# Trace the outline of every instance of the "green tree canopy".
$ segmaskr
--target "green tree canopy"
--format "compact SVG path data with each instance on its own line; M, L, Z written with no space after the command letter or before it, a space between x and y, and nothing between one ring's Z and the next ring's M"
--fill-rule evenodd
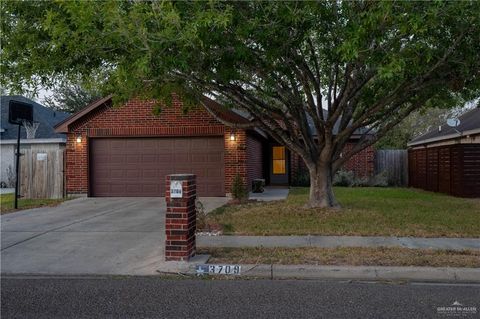
M253 122L303 158L310 172L311 180L309 207L337 206L331 186L332 175L355 153L373 143L414 110L426 106L458 105L459 101L479 96L480 1L399 2L395 1L247 2L94 1L18 2L4 0L1 4L2 18L2 82L17 88L35 85L47 86L60 78L90 78L99 73L104 74L103 92L114 92L116 102L122 102L134 96L163 99L167 104L172 91L181 94L184 101L198 102L202 93L217 96L229 105L246 110L253 116ZM366 128L358 144L346 153L344 147L349 138L361 127Z
M49 95L44 97L43 104L56 110L67 112L76 112L82 109L95 100L101 97L101 94L94 88L78 81L73 82L71 81L64 81L54 86Z

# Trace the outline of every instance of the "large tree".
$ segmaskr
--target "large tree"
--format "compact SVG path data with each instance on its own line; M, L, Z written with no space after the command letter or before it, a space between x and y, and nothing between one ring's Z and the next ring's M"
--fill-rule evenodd
M180 93L185 101L200 102L202 93L217 96L231 106L249 111L253 122L278 141L303 158L309 170L311 183L308 207L330 207L338 205L332 190L332 175L353 155L373 143L414 110L428 105L458 105L458 100L479 96L480 2L474 1L396 2L356 1L290 2L191 2L97 1L15 2L3 1L1 5L2 17L2 80L18 87L37 84L47 85L59 77L77 76L88 78L99 72L106 75L102 90L115 93L115 100L119 103L133 96L162 99L167 105L172 92ZM345 143L360 128L365 128L358 144L348 151L344 150Z
M71 112L75 112L79 111L95 100L101 97L99 92L93 87L79 81L73 81L71 80L67 81L63 80L63 81L55 85L49 94L43 98L43 104L58 111Z

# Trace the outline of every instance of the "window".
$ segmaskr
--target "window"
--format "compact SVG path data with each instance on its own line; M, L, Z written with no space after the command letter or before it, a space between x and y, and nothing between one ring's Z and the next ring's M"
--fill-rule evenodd
M286 164L285 147L283 146L275 146L271 149L273 149L273 154L272 158L273 162L273 174L285 174L286 172Z

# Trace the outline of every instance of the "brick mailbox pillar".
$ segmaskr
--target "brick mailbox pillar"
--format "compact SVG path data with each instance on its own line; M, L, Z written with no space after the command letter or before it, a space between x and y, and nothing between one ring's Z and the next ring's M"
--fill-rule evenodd
M166 204L167 208L166 215L166 232L165 255L166 261L186 261L195 255L196 247L195 243L196 215L195 203L196 197L196 176L193 174L174 174L166 176Z

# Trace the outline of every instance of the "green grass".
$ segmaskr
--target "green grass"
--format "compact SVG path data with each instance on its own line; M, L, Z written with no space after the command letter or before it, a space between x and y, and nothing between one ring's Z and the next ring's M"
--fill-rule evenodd
M449 250L415 249L387 247L354 247L320 248L307 247L301 248L274 248L256 247L254 248L201 248L198 253L210 255L209 263L216 264L290 264L330 265L377 266L419 266L442 267L467 267L476 268L480 267L480 250L467 250L459 251Z
M18 199L18 210L46 206L55 206L67 199ZM0 210L1 214L9 213L16 211L13 207L14 207L14 194L2 194L0 197Z
M220 225L225 234L252 235L343 235L388 236L445 237L480 237L480 200L451 197L446 195L405 188L351 188L337 187L334 191L343 208L339 211L327 209L308 209L302 208L308 197L308 188L292 188L288 197L285 201L261 203L250 203L239 205L221 207L209 214L207 222L211 225Z

